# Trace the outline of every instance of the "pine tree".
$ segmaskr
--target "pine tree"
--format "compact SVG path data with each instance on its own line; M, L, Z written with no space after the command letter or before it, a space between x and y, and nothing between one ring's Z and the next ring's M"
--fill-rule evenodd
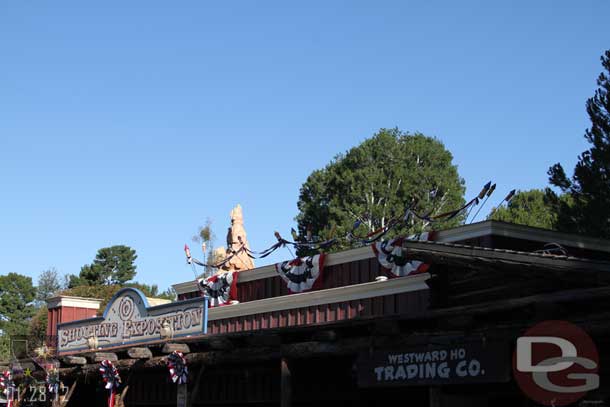
M571 196L571 204L563 203L559 205L558 220L558 228L563 231L579 233L604 238L610 238L610 49L600 58L605 71L600 74L597 80L598 87L593 97L587 100L586 107L592 126L586 130L585 138L592 146L580 155L571 179L568 178L561 164L556 164L548 170L550 183Z

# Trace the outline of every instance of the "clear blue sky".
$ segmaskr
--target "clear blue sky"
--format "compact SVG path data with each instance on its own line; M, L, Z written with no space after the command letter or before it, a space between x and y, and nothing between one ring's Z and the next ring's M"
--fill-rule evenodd
M53 265L63 273L76 273L102 247L122 243L137 249L138 280L164 287L193 278L181 248L209 216L222 243L233 204L242 203L251 246L256 250L272 244L274 229L286 234L294 224L299 187L311 171L323 166L336 154L358 144L381 127L394 127L438 137L451 150L471 196L490 178L499 184L494 203L512 188L526 189L547 186L546 168L559 160L571 172L578 154L588 146L582 136L589 123L583 104L593 93L603 51L610 47L610 4L607 0L494 2L352 1L263 2L143 1L4 1L0 5L0 273L17 272L33 276ZM289 256L285 250L273 261Z

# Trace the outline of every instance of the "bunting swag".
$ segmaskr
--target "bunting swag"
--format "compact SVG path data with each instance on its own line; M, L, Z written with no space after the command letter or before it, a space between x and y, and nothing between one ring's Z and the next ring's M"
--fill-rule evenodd
M56 399L59 393L60 381L59 377L59 373L57 369L52 369L49 371L47 371L46 378L47 389L51 399L54 400Z
M218 274L208 278L199 280L199 283L205 293L209 298L209 306L214 307L226 305L229 305L231 301L237 299L237 288L238 272L229 272L227 273Z
M103 360L100 365L99 370L103 380L104 384L104 388L110 391L108 402L108 407L114 407L115 397L116 392L121 383L121 381L118 370L115 367L110 360Z
M404 237L401 237L387 241L375 242L371 247L380 264L390 278L401 277L423 273L427 272L430 265L416 260L407 261L407 248L403 247ZM411 240L433 240L433 232L425 232L418 236L412 236L408 238Z
M323 253L312 257L302 258L297 258L291 261L286 261L275 265L276 270L280 276L285 282L290 293L298 293L321 288L325 254Z
M6 369L0 376L0 389L5 397L7 401L6 407L14 407L15 392L16 388L14 383L12 379L12 375L10 371Z
M179 384L183 384L187 383L188 373L188 369L186 364L186 360L182 352L174 351L167 358L167 363L169 370L170 376L173 382Z

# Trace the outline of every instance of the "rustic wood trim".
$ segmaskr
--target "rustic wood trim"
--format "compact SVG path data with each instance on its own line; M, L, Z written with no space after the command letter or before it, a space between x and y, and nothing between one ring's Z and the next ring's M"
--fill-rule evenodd
M286 310L362 299L429 289L425 282L430 277L428 273L424 273L415 276L391 279L386 281L378 281L328 289L284 296L267 298L233 305L208 309L208 321L212 321L229 318L275 311Z
M610 272L610 262L591 260L565 256L547 255L509 250L497 250L464 245L444 244L420 241L406 241L404 245L407 249L412 258L436 264L453 264L455 259L466 261L470 264L483 263L487 265L501 263L515 267L526 266L534 269L558 271L562 272L578 270L593 272L603 271Z

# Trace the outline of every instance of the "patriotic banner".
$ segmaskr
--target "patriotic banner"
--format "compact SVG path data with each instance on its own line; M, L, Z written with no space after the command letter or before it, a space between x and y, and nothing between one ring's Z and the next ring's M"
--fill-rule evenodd
M59 393L60 381L58 369L54 368L46 371L46 381L47 389L50 395L52 400L56 399Z
M389 278L401 277L424 273L428 271L430 265L420 261L414 260L407 260L407 248L403 247L404 237L400 237L387 241L375 242L371 247L380 264L385 271ZM413 235L408 238L410 240L433 240L433 232L426 232L417 236Z
M109 390L110 392L108 400L108 407L114 407L115 397L116 392L121 383L119 372L110 360L103 360L100 365L99 370L103 380L105 389Z
M237 288L238 272L230 272L226 273L218 274L208 278L199 280L199 283L203 290L205 295L209 297L209 307L229 305L231 301L237 299Z
M298 293L321 288L325 254L321 254L305 258L298 258L291 261L286 261L275 265L276 270L281 278L285 282L290 293Z
M13 407L15 398L16 388L14 383L12 377L10 370L5 370L0 376L0 389L7 400L6 407Z
M188 369L186 365L186 360L182 352L174 351L167 358L167 363L172 381L178 384L183 384L187 383L188 373Z

